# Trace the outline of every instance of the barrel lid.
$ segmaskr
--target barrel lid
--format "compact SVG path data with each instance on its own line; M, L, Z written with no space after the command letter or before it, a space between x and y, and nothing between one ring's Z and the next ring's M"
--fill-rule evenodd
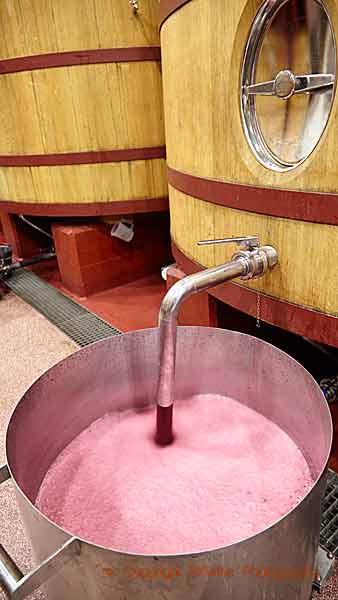
M248 142L257 159L265 166L276 171L284 171L297 167L310 155L320 140L328 122L334 98L336 86L336 44L334 32L328 9L323 0L267 0L262 5L254 20L246 46L241 77L241 102L243 125Z

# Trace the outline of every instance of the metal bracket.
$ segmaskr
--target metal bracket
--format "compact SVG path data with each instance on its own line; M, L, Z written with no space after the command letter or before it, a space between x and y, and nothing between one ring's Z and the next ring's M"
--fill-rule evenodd
M139 0L129 0L129 3L133 11L133 14L137 14L139 10Z
M23 600L29 595L43 584L57 572L70 562L76 563L78 557L81 553L81 541L73 536L48 558L45 560L36 568L28 574L24 575L2 545L0 543L0 588L4 589L8 596L14 600ZM0 485L11 478L11 475L7 464L0 467Z
M326 550L320 545L317 553L316 566L316 577L313 583L313 588L319 592L321 592L324 585L327 580L331 574L334 568L336 561L334 555Z

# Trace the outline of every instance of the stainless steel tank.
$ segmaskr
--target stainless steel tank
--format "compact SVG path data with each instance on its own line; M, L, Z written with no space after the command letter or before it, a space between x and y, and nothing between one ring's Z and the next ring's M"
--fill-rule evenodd
M92 422L109 411L143 407L154 402L158 372L159 341L158 328L135 332L105 340L81 350L52 368L36 381L18 404L10 421L7 434L7 465L0 472L0 481L11 476L25 523L39 567L24 578L5 551L1 549L0 580L11 598L25 598L31 590L46 582L47 598L55 600L101 600L224 600L229 597L233 600L286 600L309 600L320 528L321 500L325 485L327 465L332 441L332 423L328 407L318 385L304 368L285 353L258 339L235 332L211 328L183 327L178 329L176 396L178 401L196 394L210 393L227 395L265 415L287 432L303 452L310 466L315 482L311 491L289 514L261 533L224 548L207 549L197 554L169 556L144 556L108 549L77 539L47 519L33 505L42 480L51 463L71 440Z

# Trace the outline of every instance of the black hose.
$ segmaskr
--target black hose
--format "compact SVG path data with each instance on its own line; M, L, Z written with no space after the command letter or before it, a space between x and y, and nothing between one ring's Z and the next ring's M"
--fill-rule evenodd
M31 266L35 264L56 258L56 253L52 251L35 256L15 262L10 265L10 269L11 271L26 267Z

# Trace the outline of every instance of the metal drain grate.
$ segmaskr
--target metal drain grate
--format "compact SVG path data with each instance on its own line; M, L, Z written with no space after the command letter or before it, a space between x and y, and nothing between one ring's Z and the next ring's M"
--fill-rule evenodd
M36 309L80 346L83 347L89 344L111 336L120 334L121 332L94 314L64 295L32 272L24 269L16 272L6 281L6 285L16 294Z
M333 553L338 559L338 474L333 471L329 470L327 487L323 503L323 510L321 526L321 534L320 543L327 551Z

